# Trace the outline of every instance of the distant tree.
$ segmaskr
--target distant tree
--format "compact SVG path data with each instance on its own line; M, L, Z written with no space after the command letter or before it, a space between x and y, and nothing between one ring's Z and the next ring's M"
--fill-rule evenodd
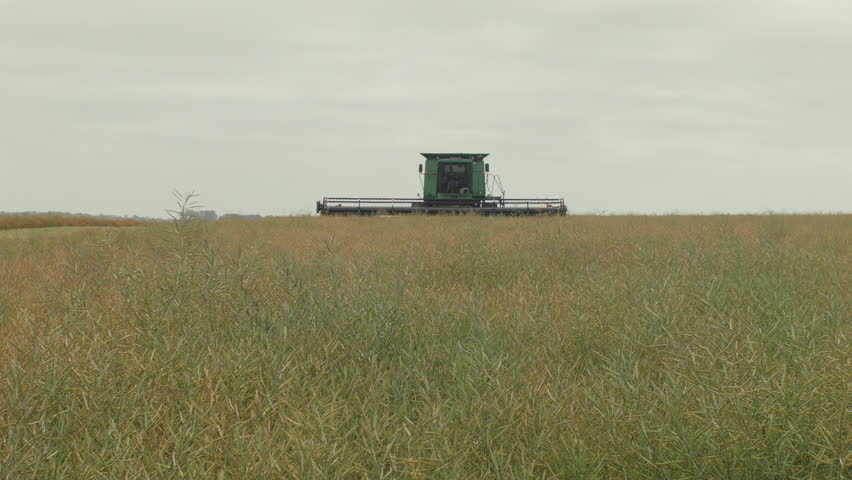
M218 218L218 216L214 210L193 210L190 214L195 217L202 220L209 221L216 221Z
M256 214L235 214L231 213L229 214L225 214L218 218L221 220L240 219L259 219L264 218L260 215Z

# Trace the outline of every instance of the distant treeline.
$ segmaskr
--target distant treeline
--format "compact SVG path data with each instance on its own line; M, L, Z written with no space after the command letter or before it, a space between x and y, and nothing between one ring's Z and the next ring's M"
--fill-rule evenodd
M137 216L123 216L99 214L76 213L61 211L34 211L12 212L0 211L0 217L11 216L52 216L75 217L87 217L105 219L130 219L143 221L162 220L162 218L145 217Z
M0 214L0 230L28 228L37 228L71 226L109 226L116 227L139 226L145 223L142 219L132 218L102 217L75 215L37 214Z

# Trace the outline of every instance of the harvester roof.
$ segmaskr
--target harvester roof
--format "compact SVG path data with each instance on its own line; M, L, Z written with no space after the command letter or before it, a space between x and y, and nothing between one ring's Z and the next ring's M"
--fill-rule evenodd
M490 154L487 153L421 153L421 155L428 159L445 160L451 159L470 160L482 160Z

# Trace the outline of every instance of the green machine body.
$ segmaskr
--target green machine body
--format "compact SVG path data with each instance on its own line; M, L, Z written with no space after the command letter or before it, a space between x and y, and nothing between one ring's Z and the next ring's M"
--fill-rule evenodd
M456 200L495 199L500 197L489 197L486 192L486 174L489 169L484 160L488 153L420 153L425 159L425 164L420 167L423 178L423 200Z

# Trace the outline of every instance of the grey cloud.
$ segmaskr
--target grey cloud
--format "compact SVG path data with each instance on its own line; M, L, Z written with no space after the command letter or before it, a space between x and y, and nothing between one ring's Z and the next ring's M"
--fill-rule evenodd
M138 3L92 0L44 6L41 2L5 2L0 7L0 161L0 210L55 209L157 215L168 206L171 188L200 190L207 205L218 210L271 213L308 211L323 194L410 195L417 191L416 167L419 150L491 151L494 170L501 173L512 195L564 195L573 210L630 212L797 211L849 211L852 143L846 131L852 109L852 65L845 59L852 46L852 15L845 1L710 2L609 0L592 2L337 2L320 5L264 1L153 1Z

